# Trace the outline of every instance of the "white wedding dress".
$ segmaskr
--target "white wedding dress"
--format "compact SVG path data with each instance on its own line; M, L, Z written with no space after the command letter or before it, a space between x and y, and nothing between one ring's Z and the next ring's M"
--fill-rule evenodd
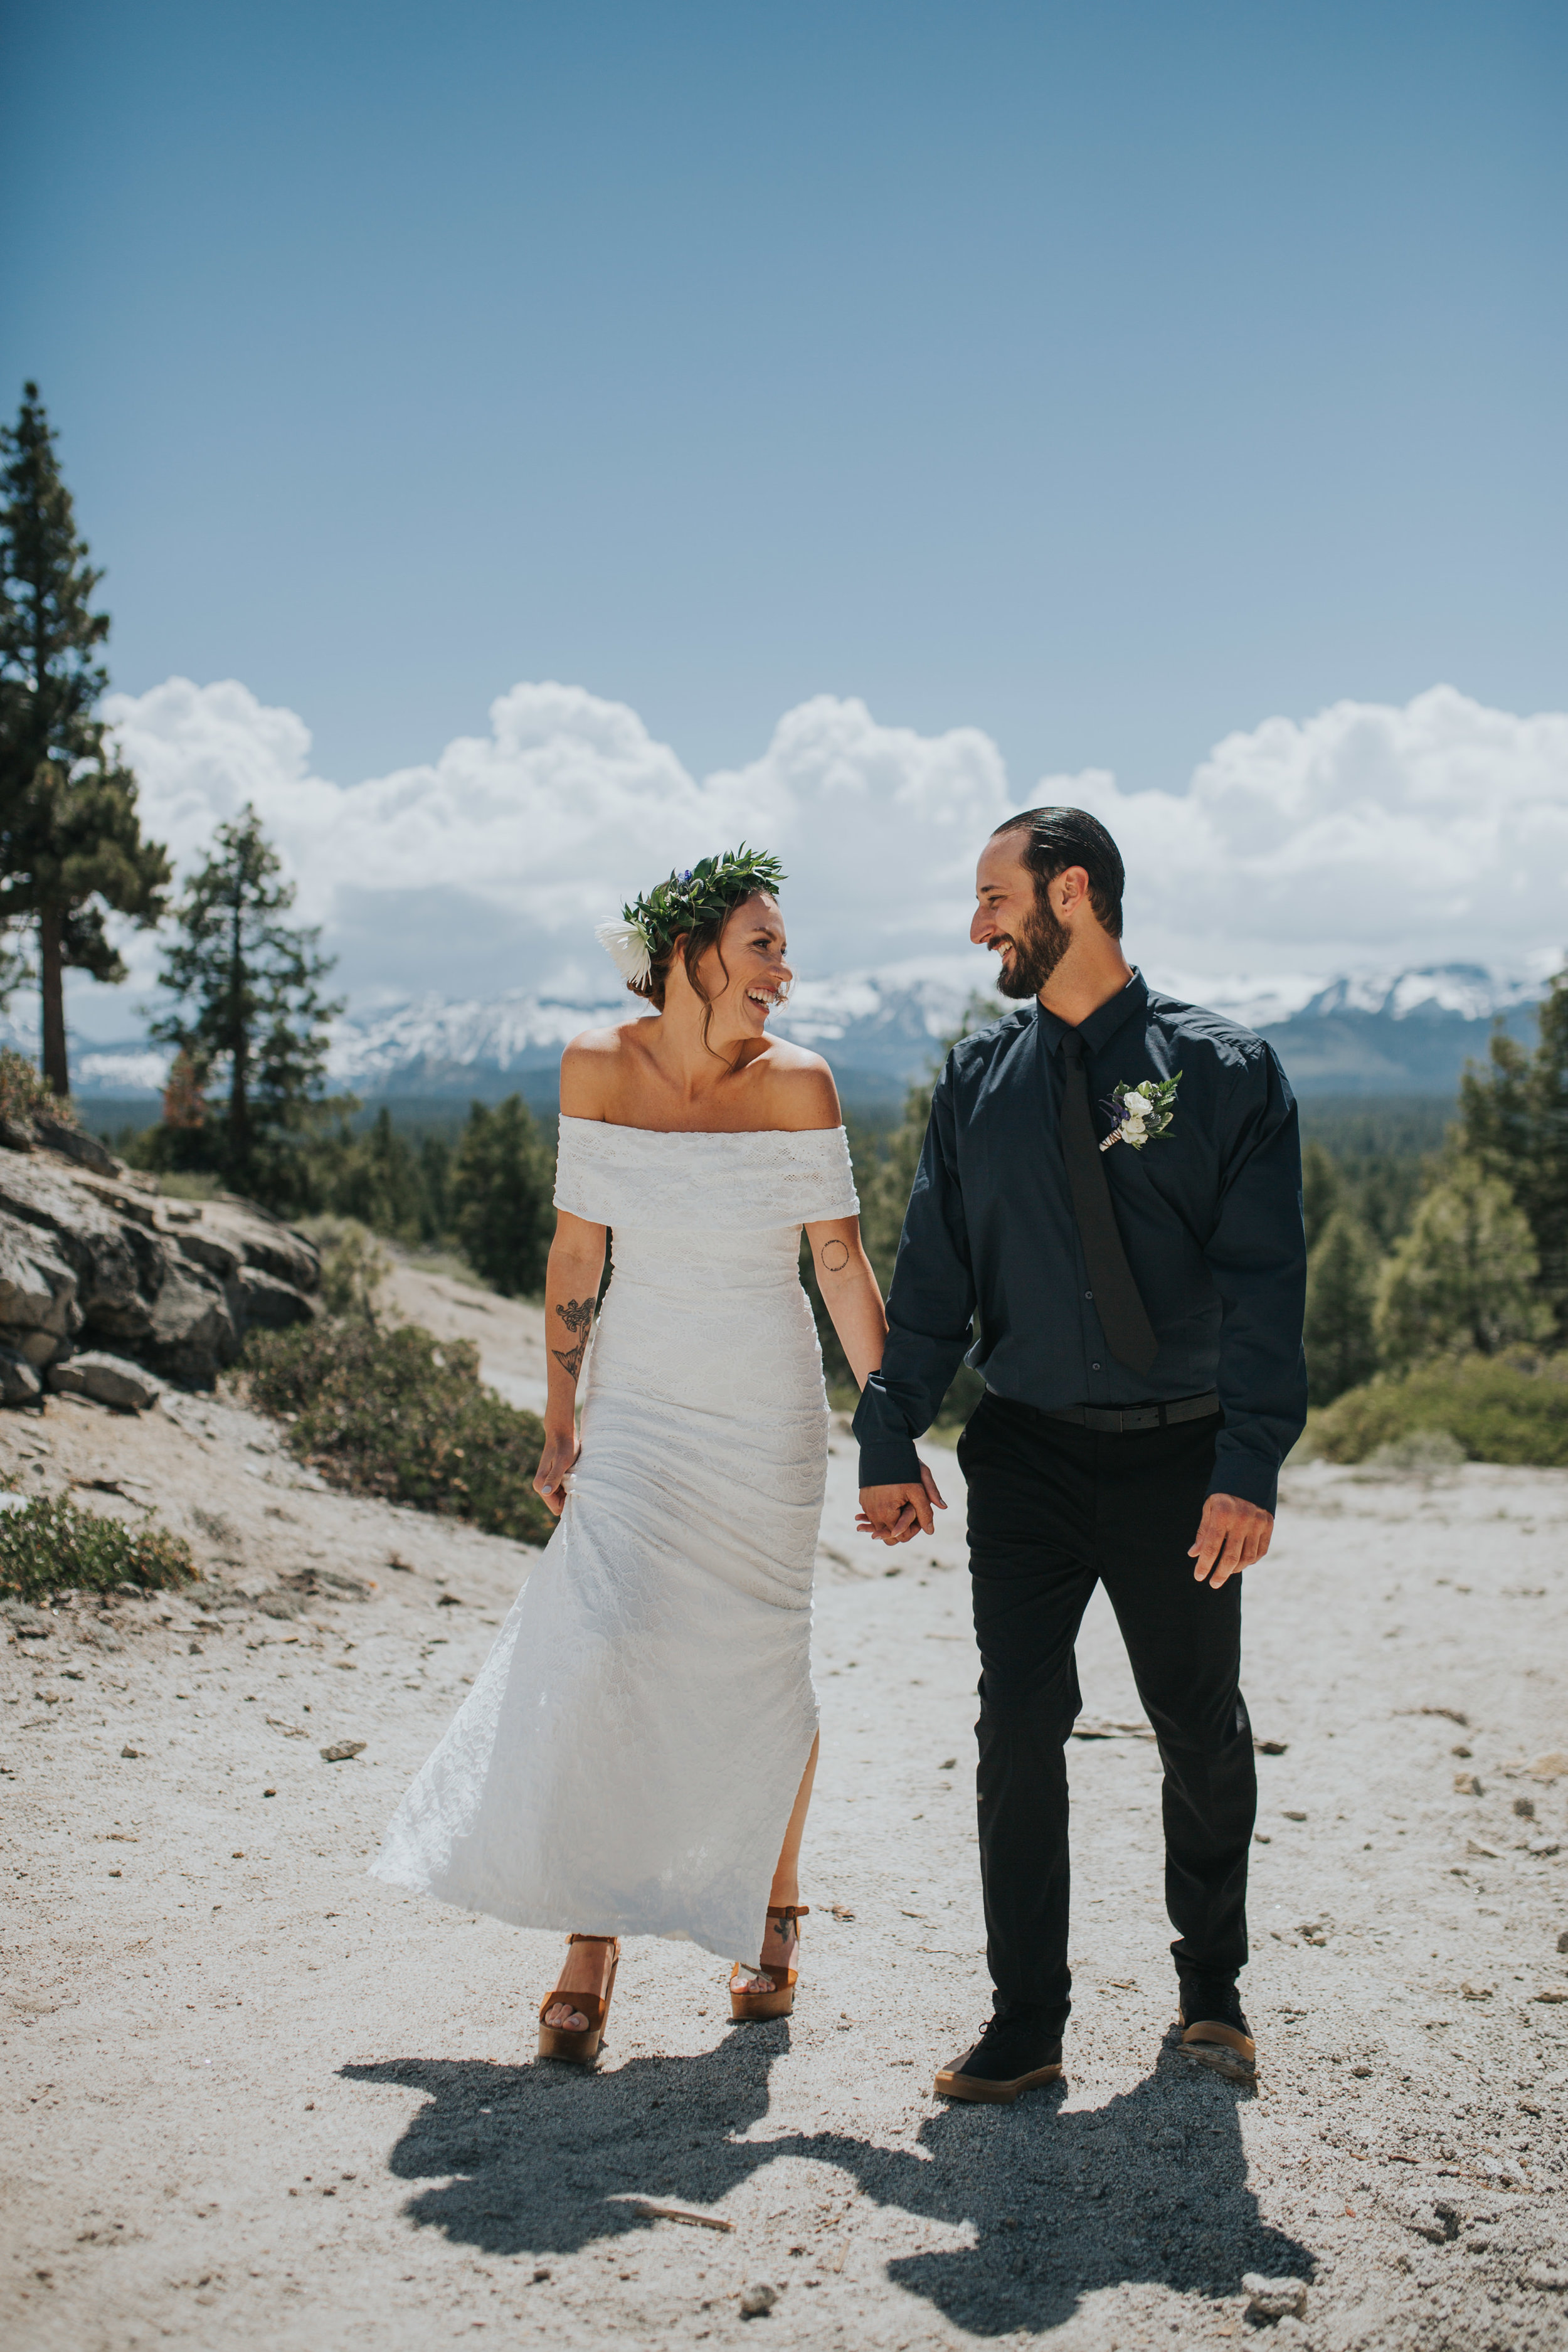
M555 1202L560 1209L612 1228L613 1274L583 1379L582 1450L563 1516L457 1717L402 1801L372 1871L388 1881L523 1927L689 1938L724 1957L755 1961L776 1857L817 1727L809 1657L813 1566L825 1487L826 1406L819 1349L797 1267L801 1224L858 1212L844 1129L670 1134L562 1117Z

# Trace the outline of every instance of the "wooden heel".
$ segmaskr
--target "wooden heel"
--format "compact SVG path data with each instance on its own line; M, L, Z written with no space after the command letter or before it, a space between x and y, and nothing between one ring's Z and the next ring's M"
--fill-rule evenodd
M762 2021L792 2015L798 1971L795 1967L784 1971L764 1959L758 1962L755 1973L765 1974L773 1980L771 1991L752 1990L735 1979L742 1963L732 1970L730 1990L732 2021ZM809 1906L768 1906L766 1918L794 1923L809 1915Z
M599 2055L620 1957L618 1938L575 1934L568 1937L568 1958L562 1970L563 1979L570 1971L573 1946L595 1944L608 1947L608 1969L598 1992L574 1988L559 1981L540 2005L538 2056L593 2066ZM588 2021L582 2029L564 2029L545 2024L548 2010L564 2004Z

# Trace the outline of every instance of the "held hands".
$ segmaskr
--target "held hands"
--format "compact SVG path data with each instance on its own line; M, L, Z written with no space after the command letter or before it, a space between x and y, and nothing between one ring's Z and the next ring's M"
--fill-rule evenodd
M553 1515L560 1517L566 1496L564 1480L574 1467L580 1453L580 1443L574 1422L558 1427L546 1423L543 1446L532 1481L533 1487Z
M1217 1591L1229 1578L1261 1560L1269 1549L1274 1522L1273 1515L1261 1507L1227 1494L1210 1493L1205 1501L1196 1538L1188 1553L1195 1560L1194 1576L1199 1582L1206 1580Z
M860 1508L856 1521L858 1530L889 1544L908 1542L917 1530L929 1535L934 1531L933 1509L947 1509L930 1468L921 1464L920 1481L874 1486L860 1489Z
M1188 1553L1195 1560L1194 1578L1218 1591L1229 1578L1259 1562L1268 1552L1274 1524L1273 1514L1239 1497L1212 1493L1205 1501L1197 1536ZM917 1530L929 1535L934 1531L933 1509L946 1509L930 1468L921 1465L921 1481L862 1488L856 1528L889 1545L909 1541Z

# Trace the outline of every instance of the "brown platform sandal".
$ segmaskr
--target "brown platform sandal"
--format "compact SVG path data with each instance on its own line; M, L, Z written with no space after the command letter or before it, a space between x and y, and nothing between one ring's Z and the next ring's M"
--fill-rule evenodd
M730 1991L732 2021L758 2021L789 2016L793 2012L794 1996L798 1972L794 1967L783 1970L763 1958L753 1969L737 1961L731 1974ZM792 1924L809 1915L809 1906L771 1906L766 1911L767 1920ZM765 1975L773 1981L772 1990L751 1990L741 1979L743 1970L746 1975Z
M619 1943L616 1937L572 1933L568 1937L568 1955L560 1975L563 1979L570 1971L573 1955L571 1948L584 1944L608 1947L608 1969L598 1992L569 1986L559 1980L541 2005L538 2055L589 2065L595 2064L599 2053L618 1967ZM551 2008L565 2004L587 2021L583 2028L570 2029L549 2026L544 2020Z

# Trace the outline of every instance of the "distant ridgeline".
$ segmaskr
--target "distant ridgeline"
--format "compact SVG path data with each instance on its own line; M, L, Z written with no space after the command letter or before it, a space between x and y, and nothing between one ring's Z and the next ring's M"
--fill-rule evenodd
M1457 964L1388 974L1340 978L1324 986L1194 982L1152 974L1156 982L1234 1016L1271 1039L1301 1097L1453 1096L1466 1061L1483 1058L1495 1019L1524 1041L1533 1036L1533 1007L1542 987L1476 966ZM632 1003L568 1003L515 992L488 1002L423 999L337 1024L330 1066L333 1083L365 1101L459 1106L519 1091L536 1108L553 1109L561 1046L583 1028L628 1016ZM970 961L845 975L801 983L773 1027L828 1055L847 1108L865 1118L897 1111L907 1086L925 1075L943 1036L959 1027L984 967ZM153 1113L166 1057L140 1040L107 1047L79 1046L72 1060L77 1097L89 1116L97 1099L130 1118ZM32 1051L34 1037L14 1024L0 1024L0 1040Z

